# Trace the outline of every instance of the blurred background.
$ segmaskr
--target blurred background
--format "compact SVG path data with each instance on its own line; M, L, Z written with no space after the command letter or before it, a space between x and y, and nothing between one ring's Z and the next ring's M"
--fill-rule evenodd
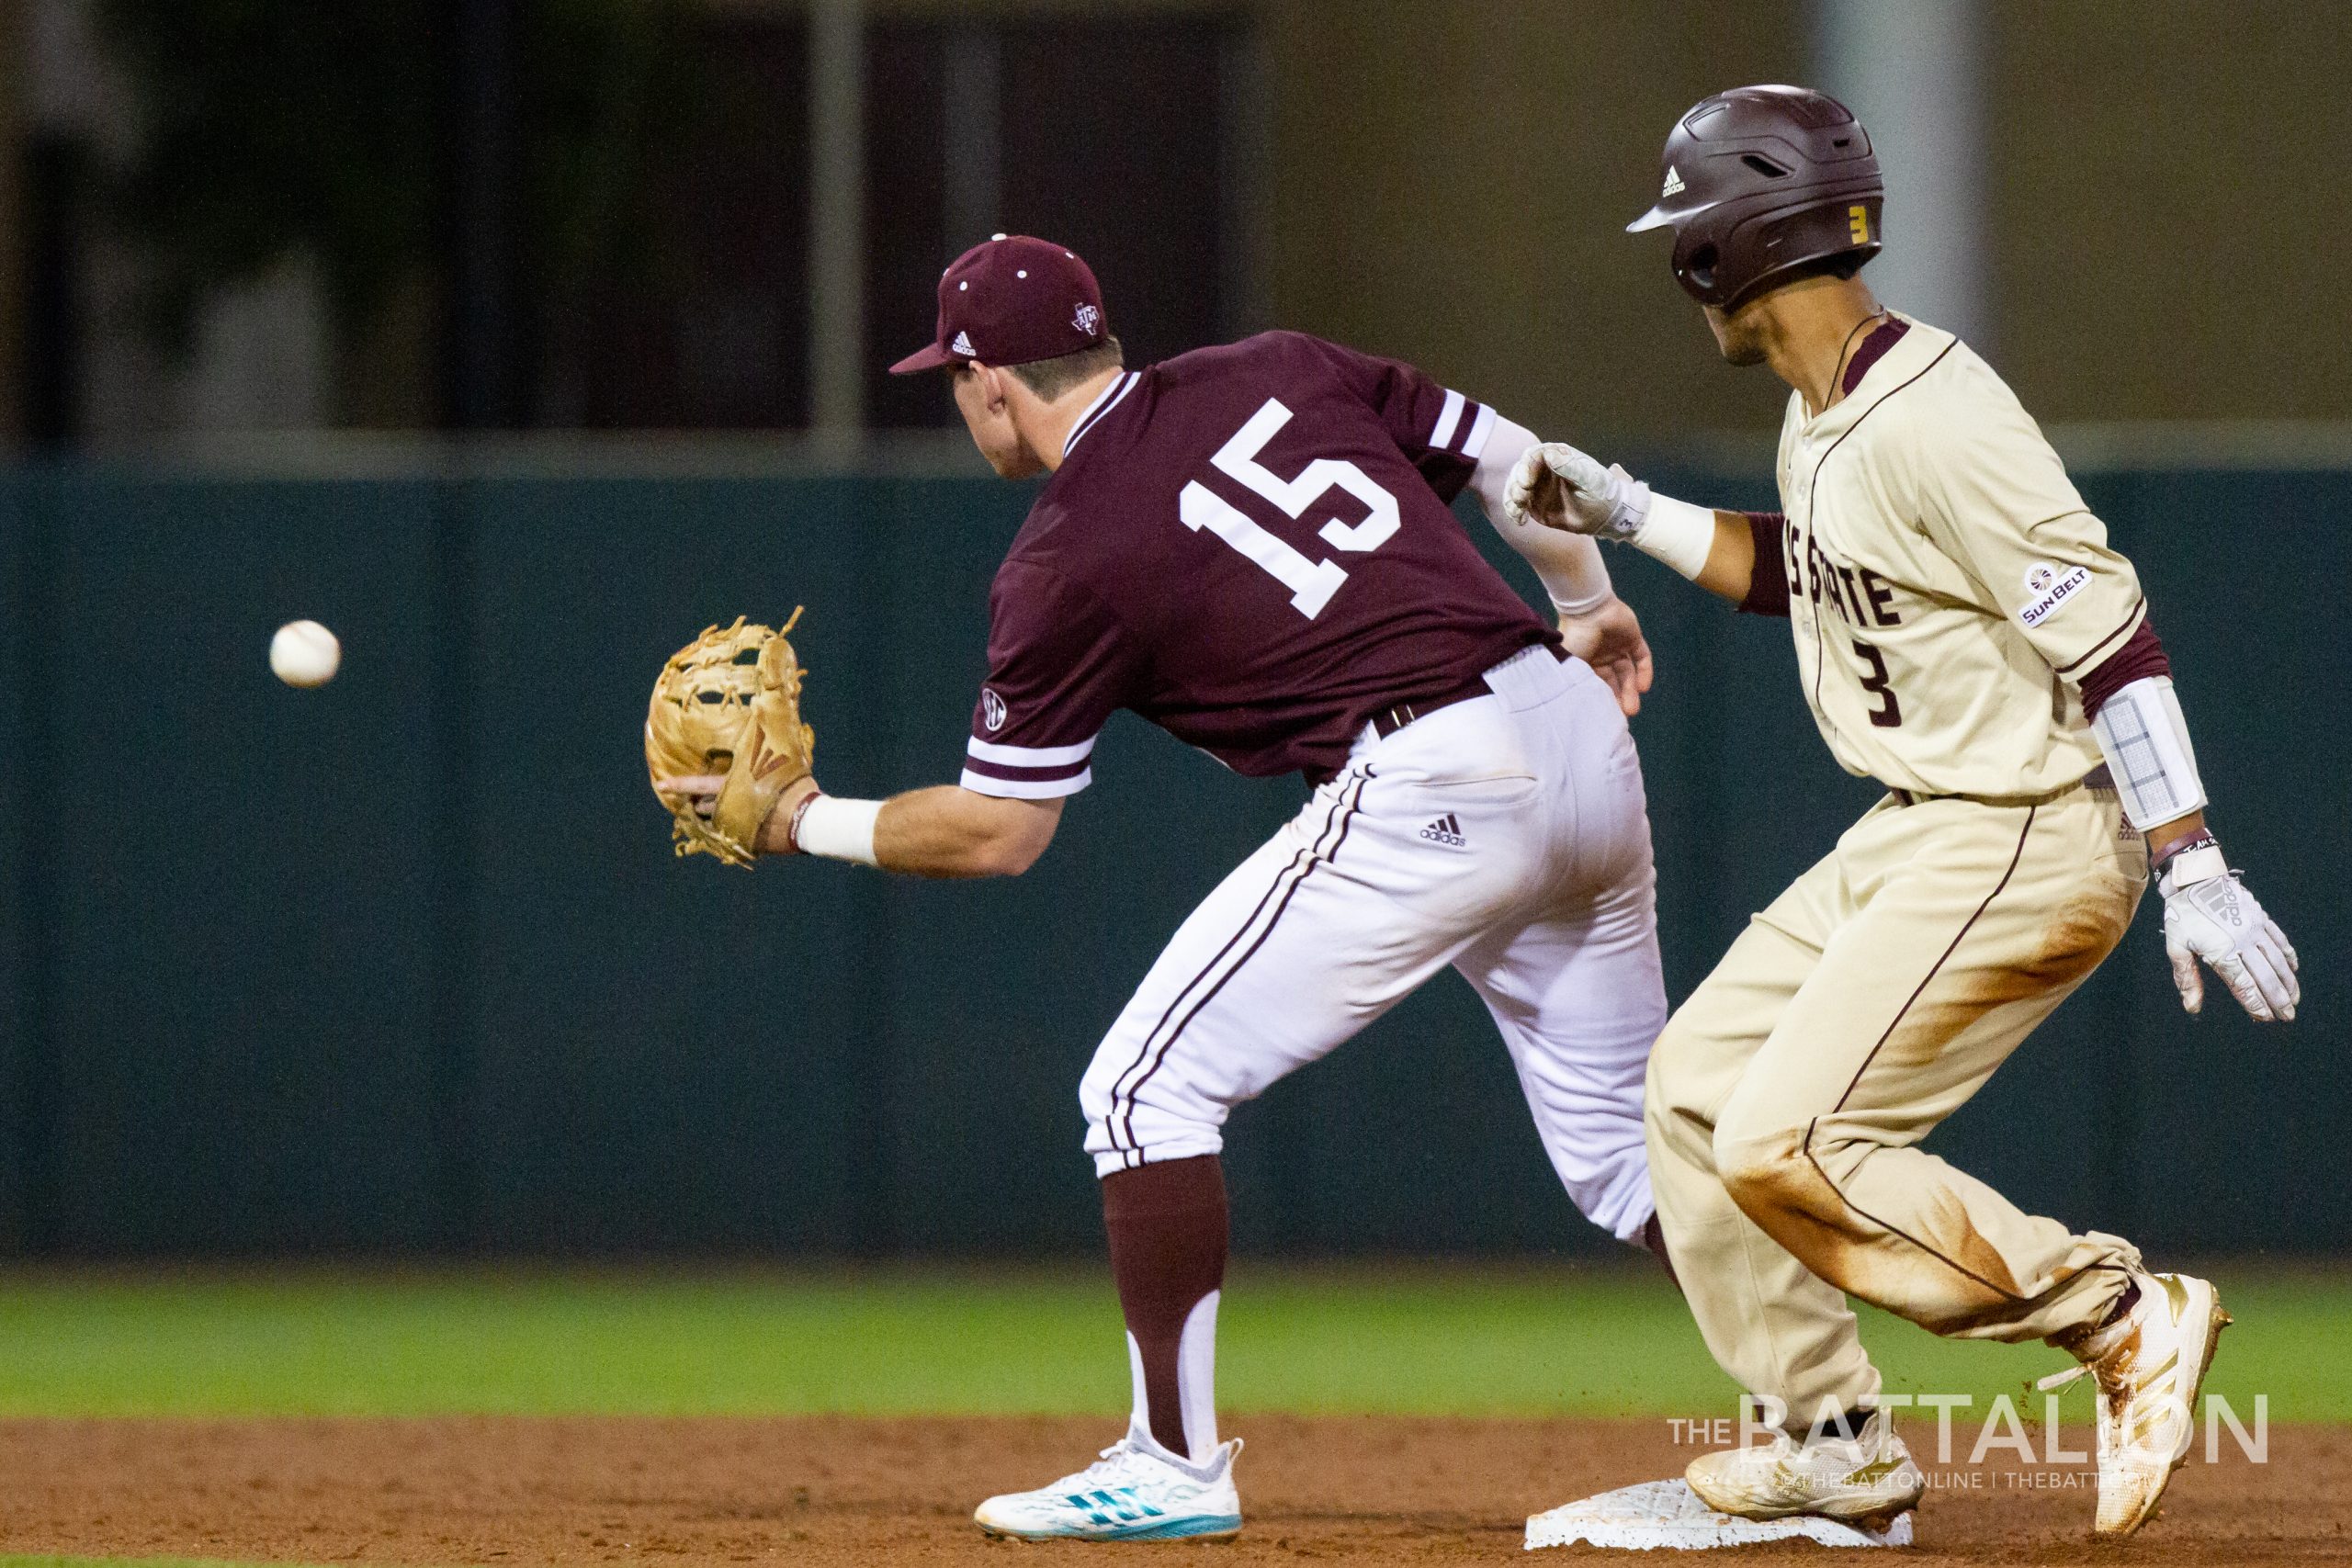
M218 433L435 430L796 432L848 442L946 423L935 387L890 381L881 367L927 330L942 260L1002 227L1064 237L1096 264L1129 346L1146 359L1280 322L1413 359L1505 406L1600 437L1681 440L1695 429L1769 429L1777 400L1718 367L1649 246L1619 232L1653 196L1657 146L1679 108L1726 84L1800 80L1845 96L1875 130L1894 182L1894 246L1872 271L1891 295L1981 344L2046 421L2316 421L2352 416L2336 355L2352 310L2328 264L2346 240L2334 186L2352 149L2345 96L2352 36L2326 8L2278 0L2227 6L2193 0L1758 0L1736 6L1631 0L394 0L346 8L271 0L9 0L0 112L6 128L6 427L37 447L99 448Z
M2352 732L2337 605L2352 558L2352 302L2339 278L2352 235L2352 33L2327 6L2188 0L0 0L0 1248L17 1256L1080 1255L1100 1239L1074 1086L1095 1040L1183 912L1300 799L1295 784L1249 784L1123 718L1046 862L1018 884L923 886L843 866L674 863L636 734L659 661L707 622L810 607L801 635L828 788L868 795L953 777L983 658L986 582L1030 494L987 476L936 381L882 373L931 333L938 269L993 230L1049 234L1090 258L1135 361L1282 324L1400 357L1696 500L1769 504L1778 384L1724 367L1653 236L1629 237L1674 117L1711 90L1766 79L1824 86L1861 113L1889 173L1888 250L1865 275L1889 303L1965 333L2018 389L2151 585L2229 847L2302 949L2308 1001L2289 1031L2177 1012L2153 918L1933 1145L2067 1221L2202 1255L2352 1248L2342 1071ZM1257 1252L1578 1254L1600 1249L1550 1180L1498 1041L1450 976L1361 1040L1237 1116L1230 1151L1238 1244ZM1830 763L1794 691L1783 629L1736 622L1644 559L1615 560L1661 654L1660 687L1638 721L1658 838L1670 989L1679 998L1757 908L1871 798ZM344 636L344 676L307 694L269 679L269 630L302 615Z

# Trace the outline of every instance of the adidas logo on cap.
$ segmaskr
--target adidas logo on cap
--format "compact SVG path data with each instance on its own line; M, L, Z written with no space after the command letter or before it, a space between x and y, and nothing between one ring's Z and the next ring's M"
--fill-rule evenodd
M1660 199L1669 198L1682 193L1686 187L1684 182L1674 166L1669 165L1666 173Z
M1449 813L1433 821L1419 831L1419 838L1453 849L1466 849L1466 840L1455 814Z
M967 357L975 357L975 350L967 332L959 330L950 345L950 349L955 354Z

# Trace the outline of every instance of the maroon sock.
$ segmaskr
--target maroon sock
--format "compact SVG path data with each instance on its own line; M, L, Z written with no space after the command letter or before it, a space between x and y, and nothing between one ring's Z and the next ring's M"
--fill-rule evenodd
M1112 1265L1125 1322L1141 1358L1151 1437L1178 1456L1195 1457L1185 1429L1178 1373L1181 1341L1186 1319L1202 1300L1221 1289L1227 1251L1227 1206L1220 1164L1214 1155L1144 1165L1104 1177L1102 1185Z

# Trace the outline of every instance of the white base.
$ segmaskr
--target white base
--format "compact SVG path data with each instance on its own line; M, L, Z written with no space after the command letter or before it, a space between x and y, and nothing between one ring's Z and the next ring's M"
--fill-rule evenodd
M1637 1550L1694 1550L1801 1539L1829 1547L1908 1546L1912 1540L1912 1517L1906 1512L1880 1532L1819 1516L1796 1516L1769 1520L1750 1520L1713 1512L1679 1479L1636 1484L1563 1506L1529 1518L1525 1540L1526 1550L1580 1543L1596 1547Z

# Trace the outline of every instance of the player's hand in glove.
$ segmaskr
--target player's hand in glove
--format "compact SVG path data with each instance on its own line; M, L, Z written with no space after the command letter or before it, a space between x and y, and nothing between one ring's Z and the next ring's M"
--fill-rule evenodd
M1579 534L1629 540L1645 523L1652 501L1649 487L1616 466L1606 468L1582 450L1564 443L1541 443L1527 449L1512 470L1505 490L1505 510L1510 521L1521 524L1529 522Z
M802 668L786 635L799 617L797 610L781 631L739 619L726 629L713 626L666 662L653 691L644 732L645 758L654 790L673 818L673 836L677 854L708 853L729 863L749 866L759 852L789 849L792 818L803 798L816 792L812 773L813 732L799 717Z
M2201 1010L2204 990L2199 962L2210 966L2250 1015L2261 1021L2293 1021L2300 996L2298 955L2285 935L2235 874L2225 869L2198 877L2196 873L2224 865L2218 848L2210 846L2177 856L2159 880L2165 901L2164 929L2174 980L2186 1010L2194 1015Z
M787 854L802 852L791 836L802 802L821 793L812 774L797 781L778 795L775 807L762 823L754 852L763 854ZM717 812L718 798L728 780L722 774L666 775L653 781L666 806L672 798L683 799L707 827Z
M1642 696L1654 683L1653 658L1634 611L1621 600L1611 597L1584 615L1561 615L1558 625L1567 651L1585 661L1611 686L1623 713L1629 716L1638 712Z

